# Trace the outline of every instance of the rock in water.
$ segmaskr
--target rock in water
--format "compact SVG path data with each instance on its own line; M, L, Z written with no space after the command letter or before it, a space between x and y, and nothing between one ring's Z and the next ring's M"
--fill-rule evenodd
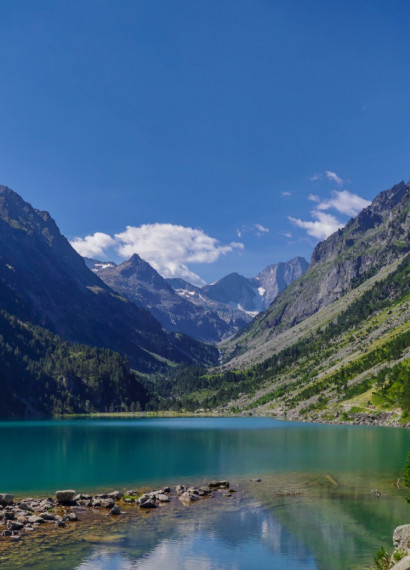
M395 549L400 550L407 551L410 547L410 524L405 524L407 525L402 525L397 527L394 531L393 537L393 541Z
M230 486L228 481L211 481L208 486L211 488L229 488L229 486Z
M5 506L9 506L13 504L13 502L14 496L10 494L4 493L0 493L0 505Z
M76 494L76 490L58 490L60 491L56 491L56 497L57 503L61 504L70 503L74 498Z

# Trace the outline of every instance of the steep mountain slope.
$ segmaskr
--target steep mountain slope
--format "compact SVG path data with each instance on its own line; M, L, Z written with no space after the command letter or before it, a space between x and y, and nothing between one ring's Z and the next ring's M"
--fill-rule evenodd
M147 310L141 309L115 293L87 268L83 260L61 234L49 214L35 209L14 192L6 187L0 186L0 308L22 320L43 326L70 341L110 348L128 356L132 365L140 371L149 371L164 367L167 360L174 362L214 362L217 355L215 350L183 336L167 334Z
M254 278L246 278L236 273L229 274L215 283L203 287L202 290L206 296L216 301L239 309L253 315L268 308L277 295L298 278L307 270L308 264L304 258L300 257L296 257L287 262L281 262L268 266Z
M410 185L402 182L389 190L380 193L370 205L344 227L316 246L308 271L280 294L267 311L259 315L224 348L226 360L262 345L282 331L289 328L302 321L322 308L331 304L383 267L397 259L410 250Z
M241 309L243 311L257 313L261 308L261 297L256 286L252 284L250 280L237 273L231 273L215 283L203 287L203 291L207 296L215 301Z
M196 377L188 371L180 371L165 393L169 407L169 393L174 394L174 409L203 410L217 410L222 413L241 412L285 416L292 419L333 422L380 423L387 425L410 425L410 254L385 267L339 300L324 308L294 327L279 334L269 346L269 356L259 354L255 364L245 361L246 354L236 359L236 364L242 358L242 370L224 365L213 371L198 371Z
M19 417L47 416L65 413L86 413L94 411L131 411L143 409L149 398L147 391L135 374L131 372L126 358L107 349L71 344L46 329L20 321L0 309L0 418Z
M176 292L180 296L196 306L200 307L206 311L210 311L217 314L220 319L227 323L230 332L229 336L237 332L252 320L253 316L245 311L233 306L215 300L208 296L203 288L197 287L180 278L171 278L166 280Z
M303 257L296 257L287 262L281 262L268 266L251 281L257 286L262 298L261 309L265 311L279 294L294 281L303 275L307 270L309 265Z
M86 260L87 264L93 267L93 271L111 288L137 305L149 309L151 313L167 330L182 332L202 341L209 342L216 342L232 334L238 330L238 326L232 327L230 323L221 318L216 311L193 304L190 300L178 295L174 290L159 273L135 253L129 260L118 266L113 264ZM246 324L242 318L240 325L244 326Z

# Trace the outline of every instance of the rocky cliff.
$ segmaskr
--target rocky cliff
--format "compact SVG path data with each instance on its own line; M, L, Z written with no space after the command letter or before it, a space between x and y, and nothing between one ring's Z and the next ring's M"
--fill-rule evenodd
M316 246L313 252L309 268L305 274L295 281L278 296L267 311L257 316L232 342L226 349L229 355L245 352L251 343L264 342L282 331L295 325L321 309L331 304L382 268L402 256L410 250L410 184L402 182L377 195L371 204L361 212L344 227Z

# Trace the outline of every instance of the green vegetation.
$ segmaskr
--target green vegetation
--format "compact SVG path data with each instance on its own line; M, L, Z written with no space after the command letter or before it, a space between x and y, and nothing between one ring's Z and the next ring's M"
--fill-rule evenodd
M367 347L362 342L376 327L374 320L379 315L388 315L396 304L404 302L410 295L410 257L406 256L394 272L375 284L333 320L263 361L243 371L228 370L219 374L210 374L203 368L176 368L173 374L157 383L153 391L157 395L149 402L153 408L192 411L198 409L211 410L230 403L232 411L240 409L235 401L245 394L249 400L257 391L266 387L266 392L246 405L244 409L250 409L282 399L288 409L314 396L319 396L318 402L307 406L304 412L325 408L329 400L323 393L329 390L333 391L339 401L350 399L366 392L376 384L375 404L402 408L404 418L410 411L410 385L409 360L404 360L391 368L391 364L400 358L410 345L410 329L405 326L386 333L381 339ZM337 353L342 345L349 345L356 338L362 352L357 355L331 373L323 375L323 362ZM376 376L364 374L378 364L386 364ZM363 379L354 381L361 374Z
M95 348L84 345L75 345L64 341L58 336L43 328L24 323L0 310L0 417L35 415L49 416L54 414L85 413L96 411L136 411L144 407L148 398L146 389L130 368L127 359L109 349Z
M391 567L390 560L390 554L388 554L384 548L385 547L381 547L374 558L374 568L377 570L387 570Z

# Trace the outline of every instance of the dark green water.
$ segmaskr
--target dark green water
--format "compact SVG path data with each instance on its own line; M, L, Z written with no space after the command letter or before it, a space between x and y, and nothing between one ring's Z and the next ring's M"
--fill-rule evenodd
M390 549L393 528L408 521L409 508L404 499L405 491L391 485L401 474L410 442L410 432L396 429L288 423L264 418L142 418L129 419L11 422L0 422L0 447L2 454L0 490L20 495L53 493L57 488L73 488L79 491L120 488L183 482L204 483L211 478L227 478L238 485L238 492L230 499L220 496L187 509L181 505L160 509L148 517L131 516L115 523L105 521L97 527L34 538L10 546L9 558L0 558L2 568L70 568L93 569L214 568L270 568L339 570L365 567L381 544ZM383 493L378 501L371 492L375 487ZM250 483L249 478L262 477L262 483Z

